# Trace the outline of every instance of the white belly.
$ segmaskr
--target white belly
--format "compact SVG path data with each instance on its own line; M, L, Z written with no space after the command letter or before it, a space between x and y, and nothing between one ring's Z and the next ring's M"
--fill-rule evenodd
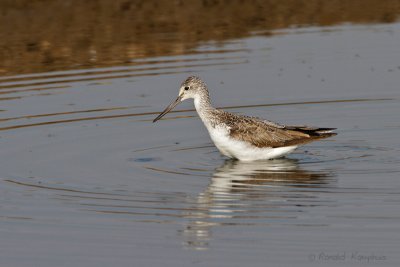
M214 143L221 153L228 157L238 159L242 161L247 161L262 160L278 158L290 153L295 150L298 146L292 146L276 148L259 148L245 142L236 140L230 138L229 133L227 129L223 127L207 127L209 132L210 136Z

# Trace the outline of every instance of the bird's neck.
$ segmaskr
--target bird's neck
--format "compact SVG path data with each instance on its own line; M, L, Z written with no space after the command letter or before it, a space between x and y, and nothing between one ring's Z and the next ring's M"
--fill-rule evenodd
M208 114L215 109L211 104L210 97L208 91L205 91L195 97L194 98L194 103L196 110L200 117L203 121L206 119Z

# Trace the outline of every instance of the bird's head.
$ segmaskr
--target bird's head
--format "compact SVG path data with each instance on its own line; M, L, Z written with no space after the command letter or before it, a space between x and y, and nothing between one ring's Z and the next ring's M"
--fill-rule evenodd
M155 122L160 119L169 112L176 106L181 102L187 99L199 97L204 92L208 93L208 91L206 85L199 77L195 76L191 76L184 80L180 87L177 99L174 101L164 109L164 111L159 114L153 121L154 122Z

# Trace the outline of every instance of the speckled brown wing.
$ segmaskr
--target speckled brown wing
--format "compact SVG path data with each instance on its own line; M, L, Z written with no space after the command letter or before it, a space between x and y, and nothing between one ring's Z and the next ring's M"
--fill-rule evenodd
M309 135L294 131L289 130L285 130L278 128L266 125L258 124L245 124L239 123L234 126L230 128L230 135L232 138L250 143L255 146L260 148L267 147L279 147L290 146L298 144L304 143L305 140L309 139Z
M257 119L249 117L235 116L236 120L228 125L230 129L230 135L232 138L250 143L255 146L260 148L269 147L275 148L278 147L293 146L307 143L332 136L337 134L329 132L335 128L320 128L304 126L286 126L277 124L267 121L261 121Z

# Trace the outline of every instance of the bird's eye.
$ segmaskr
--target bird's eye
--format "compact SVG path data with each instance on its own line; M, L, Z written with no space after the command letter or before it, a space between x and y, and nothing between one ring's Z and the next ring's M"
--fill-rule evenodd
M187 91L188 89L189 91L189 86L187 86L183 89Z

